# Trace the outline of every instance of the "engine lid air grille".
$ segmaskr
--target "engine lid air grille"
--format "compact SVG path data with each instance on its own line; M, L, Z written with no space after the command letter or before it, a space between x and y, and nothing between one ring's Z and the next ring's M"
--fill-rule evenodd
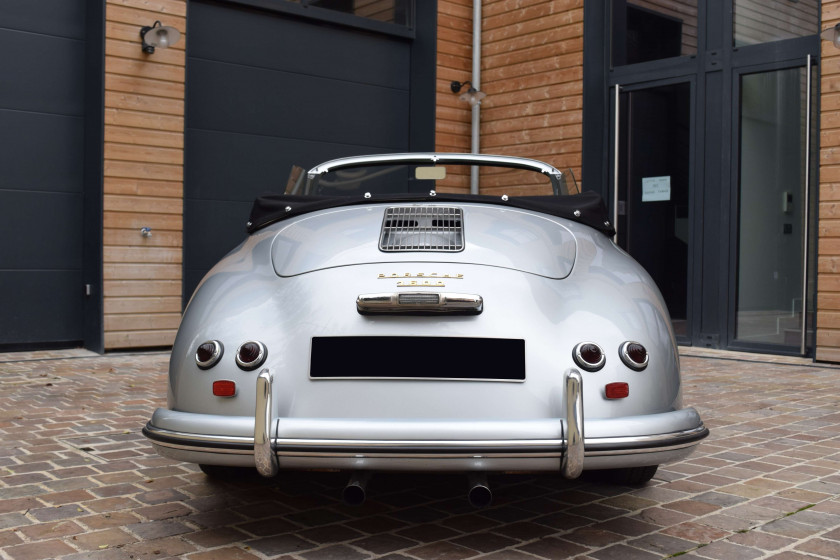
M390 207L386 209L382 227L379 248L385 252L430 251L441 252L458 252L464 249L463 222L462 209L454 207L432 206L412 206L408 207Z

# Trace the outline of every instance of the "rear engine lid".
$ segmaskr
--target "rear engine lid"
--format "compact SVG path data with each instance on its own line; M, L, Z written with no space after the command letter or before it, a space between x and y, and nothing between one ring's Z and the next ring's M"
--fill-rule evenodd
M410 262L458 263L502 267L558 279L567 277L573 268L576 252L576 240L571 231L562 224L562 220L525 211L472 204L401 204L346 207L307 215L292 222L286 222L275 238L272 247L273 265L278 276L293 276L323 269L362 264Z

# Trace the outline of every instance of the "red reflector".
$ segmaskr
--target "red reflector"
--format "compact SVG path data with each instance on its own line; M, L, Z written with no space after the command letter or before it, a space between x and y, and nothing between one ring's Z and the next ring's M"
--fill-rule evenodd
M235 381L223 380L213 382L213 395L221 397L231 397L235 396L236 392L236 386Z
M616 382L605 385L605 390L606 398L611 399L620 399L625 398L629 396L629 384L622 382Z

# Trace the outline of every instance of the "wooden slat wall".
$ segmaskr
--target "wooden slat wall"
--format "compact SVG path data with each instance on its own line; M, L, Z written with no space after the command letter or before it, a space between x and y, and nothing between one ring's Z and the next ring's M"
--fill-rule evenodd
M818 360L840 362L840 51L829 42L821 41L821 85L819 200L818 284L817 313L817 347L816 356ZM840 0L822 0L822 29L833 26L840 22Z
M459 95L451 92L450 85L452 81L464 82L471 80L472 56L472 0L439 0L437 22L438 27L437 44L436 123L436 152L469 152L471 143L470 135L471 110L469 104L460 100ZM440 187L440 191L457 192L469 192L469 176L450 176L445 187Z
M167 346L172 344L180 319L181 308L184 87L186 0L107 0L106 9L104 212L104 321L106 349ZM151 55L142 53L139 32L141 27L153 24L157 20L182 32L181 40L171 49L158 49ZM140 233L141 227L151 227L153 236L145 238Z
M580 178L582 145L583 11L583 0L550 0L538 1L486 0L483 5L481 90L487 94L481 109L481 152L537 158L560 168L570 168ZM451 80L470 80L472 33L472 0L440 0L439 5L438 28L438 65L437 150L442 151L470 151L470 107L448 88ZM550 189L527 188L503 188L506 194L548 194ZM502 189L487 188L481 194L499 194Z

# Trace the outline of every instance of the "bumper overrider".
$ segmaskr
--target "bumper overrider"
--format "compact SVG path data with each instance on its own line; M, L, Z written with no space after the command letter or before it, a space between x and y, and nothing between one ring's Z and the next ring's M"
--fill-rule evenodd
M709 433L694 408L689 408L663 413L622 418L587 420L585 436L581 373L571 367L564 375L566 418L519 421L467 421L280 418L271 418L273 376L266 368L257 377L256 417L225 417L158 409L142 431L161 455L195 463L255 466L262 476L273 477L282 468L332 468L362 470L516 471L527 470L558 471L567 479L577 478L584 469L618 468L666 463L685 458Z

